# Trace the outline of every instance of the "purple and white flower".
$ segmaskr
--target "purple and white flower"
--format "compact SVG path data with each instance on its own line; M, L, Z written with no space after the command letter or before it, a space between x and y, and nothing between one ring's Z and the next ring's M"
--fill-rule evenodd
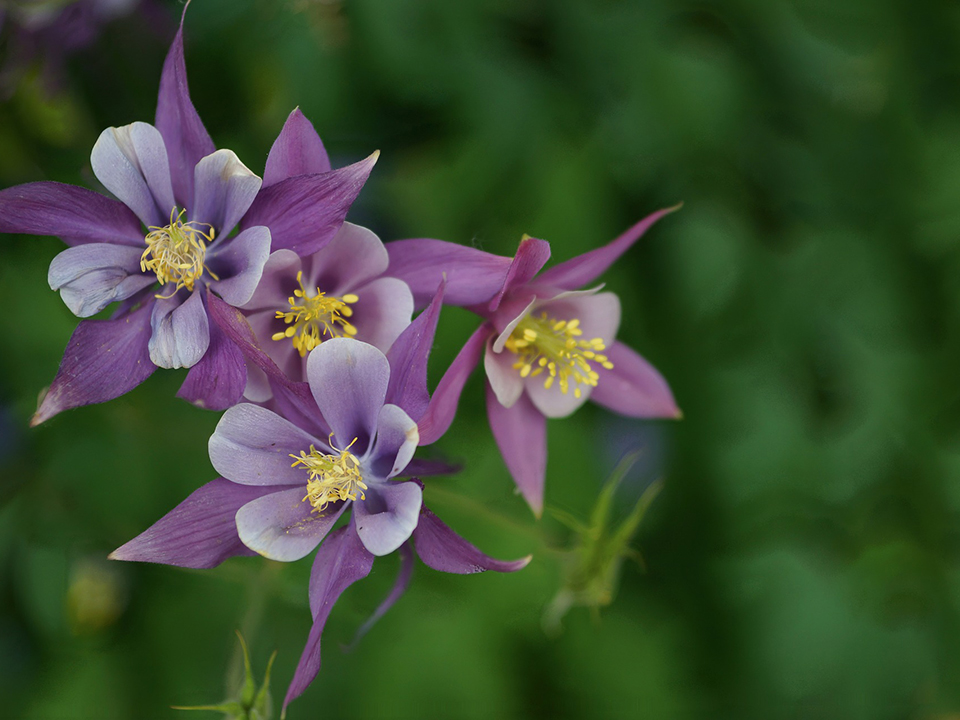
M266 353L291 380L305 380L308 353L324 341L339 337L349 337L364 341L385 353L410 322L414 308L413 296L403 280L383 276L388 266L387 252L379 238L371 230L346 222L327 246L303 258L289 250L277 250L267 261L260 284L251 299L241 307ZM253 402L266 402L272 395L266 375L254 366L250 366L245 397Z
M464 574L487 570L514 571L526 566L530 557L508 563L488 557L451 530L423 505L420 480L398 480L426 467L412 460L420 436L416 420L427 408L426 361L433 338L440 306L439 296L396 341L387 356L373 346L347 337L326 340L308 354L307 377L315 412L305 405L294 421L254 404L237 405L225 413L209 443L211 462L223 476L202 487L147 531L112 553L113 559L164 563L189 567L212 567L230 556L257 553L281 562L300 559L320 545L314 561L310 587L310 607L315 620L283 706L301 694L320 670L320 636L332 606L346 587L369 574L375 557L399 550L402 566L393 590L360 631L361 635L403 594L412 572L413 548L427 566L443 571ZM349 523L333 530L338 518L352 507Z
M441 380L420 425L422 445L433 443L451 424L466 379L482 358L487 380L487 410L491 428L506 463L521 493L538 516L542 511L547 452L545 419L568 416L589 399L621 414L641 418L676 418L681 415L667 383L655 368L635 352L615 339L620 322L620 301L614 293L600 291L602 286L581 290L583 286L593 282L658 219L676 208L670 208L650 215L610 243L562 263L538 275L551 255L547 242L525 236L513 261L437 240L417 239L388 243L392 273L407 282L419 303L426 297L429 286L445 274L449 288L445 303L464 305L484 318Z
M208 318L211 304L243 305L251 299L271 250L323 244L335 235L376 160L375 156L347 168L289 178L262 190L262 182L229 150L216 150L190 98L184 64L182 23L164 64L154 125L140 122L103 131L91 154L93 173L119 201L86 189L52 182L30 183L0 191L0 232L60 236L70 247L53 260L47 280L77 316L88 318L117 301L122 305L110 320L83 320L71 338L59 370L31 423L36 425L69 408L113 399L138 386L157 368L191 368L178 395L206 408L223 409L237 403L246 385L246 369L242 354Z

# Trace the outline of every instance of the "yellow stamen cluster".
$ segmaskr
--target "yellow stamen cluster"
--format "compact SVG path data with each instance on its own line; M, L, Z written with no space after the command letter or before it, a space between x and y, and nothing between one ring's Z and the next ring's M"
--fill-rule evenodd
M594 361L606 369L612 369L613 365L605 355L601 354L606 348L602 339L580 340L583 332L580 328L578 319L556 320L543 312L538 316L528 315L519 322L505 343L505 347L517 355L518 359L513 365L523 378L545 374L544 387L548 390L556 382L563 393L568 393L572 381L574 397L581 397L580 385L597 386L600 375L592 368L590 361Z
M176 284L171 295L158 297L171 297L182 288L192 291L195 283L209 269L205 268L204 261L207 243L212 242L214 235L214 228L208 224L189 221L183 222L184 211L177 212L175 207L171 212L169 225L164 227L151 226L145 240L147 247L141 257L140 265L143 272L154 272L161 285ZM211 273L213 279L219 279Z
M347 448L335 455L322 454L311 444L309 453L301 451L299 455L290 454L294 461L292 467L301 466L308 471L309 476L303 501L309 500L313 507L312 512L323 513L327 506L334 502L348 500L365 499L364 491L369 487L363 482L359 460L349 450L356 438Z
M302 357L322 342L324 337L331 338L357 335L357 328L346 319L354 314L349 305L357 302L359 298L354 294L346 294L340 297L328 297L317 288L315 296L308 296L302 281L303 272L299 272L297 276L298 287L288 299L290 311L276 311L276 319L283 319L288 326L284 331L272 334L272 340L277 341L289 338Z

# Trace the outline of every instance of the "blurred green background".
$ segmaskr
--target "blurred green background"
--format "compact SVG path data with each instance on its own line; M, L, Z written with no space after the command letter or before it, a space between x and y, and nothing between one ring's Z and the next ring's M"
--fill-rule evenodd
M523 232L550 240L557 260L602 244L649 212L682 200L685 208L661 221L604 278L625 304L620 336L662 370L686 415L680 423L627 422L589 405L567 420L551 422L546 505L584 520L623 448L642 445L642 459L618 493L616 513L624 517L651 480L665 481L635 540L647 569L627 560L616 600L598 614L574 608L557 637L541 630L542 612L562 584L563 552L576 538L549 513L537 523L516 495L487 429L479 374L470 381L451 433L427 452L465 461L463 474L430 482L426 500L448 523L486 551L506 558L534 553L530 567L514 575L445 576L418 565L410 591L351 654L340 652L394 581L397 558L378 559L371 577L345 592L326 626L322 673L287 717L587 718L960 718L960 5L889 0L459 0L194 0L186 21L186 57L193 99L218 147L231 147L257 173L289 110L298 105L316 125L337 167L380 149L383 154L349 219L372 227L384 240L431 236L511 255ZM63 245L54 238L6 237L0 243L0 575L0 716L27 719L191 717L168 707L220 701L237 660L235 628L245 632L258 676L275 648L274 694L282 698L307 636L309 559L285 566L256 558L231 560L212 572L109 563L104 558L212 477L205 444L219 417L173 398L184 372L162 372L114 403L67 412L36 430L26 428L40 390L51 381L76 320L46 284L46 267ZM102 127L152 119L158 78L180 5L155 3L149 20L134 14L106 25L98 41L66 59L54 83L32 58L0 107L0 184L51 179L94 187L88 153ZM434 384L477 322L468 312L445 309L430 369Z

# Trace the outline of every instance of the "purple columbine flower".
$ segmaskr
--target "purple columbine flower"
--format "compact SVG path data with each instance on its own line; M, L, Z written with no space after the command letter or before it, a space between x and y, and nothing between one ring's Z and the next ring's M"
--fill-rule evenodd
M438 297L398 338L387 356L371 345L347 337L323 342L310 353L307 362L308 396L296 401L301 411L284 417L257 405L241 404L226 411L209 443L211 462L223 476L200 488L155 525L111 554L112 559L161 563L196 568L212 567L230 556L258 553L281 562L301 559L319 545L310 581L310 604L314 623L283 706L301 694L320 670L320 636L332 606L346 587L369 574L375 557L399 550L402 566L393 590L358 634L363 634L405 592L413 566L413 547L426 565L441 571L463 574L492 570L507 572L525 567L530 557L511 562L492 559L460 537L423 505L420 481L398 478L424 472L427 466L412 459L420 436L416 421L427 408L426 361L433 340L440 304ZM280 386L290 389L289 399L299 392L254 345L242 339L253 334L235 313L228 323L238 341ZM349 508L353 509L348 523L333 530L338 518Z
M432 443L443 434L452 422L463 384L482 357L487 379L487 409L491 428L506 463L521 492L537 516L542 512L547 451L546 418L567 417L589 399L625 416L648 418L676 418L681 416L668 385L656 369L634 351L614 339L620 323L620 304L617 296L600 288L578 289L593 282L659 218L677 208L669 208L650 215L610 243L569 260L537 275L550 257L549 243L525 236L513 260L437 240L415 239L388 243L392 274L406 281L419 302L425 301L429 286L445 273L449 289L444 302L467 306L486 320L467 342L442 379L421 422L421 445Z
M387 251L378 237L370 230L350 223L344 223L337 235L319 251L302 258L290 250L277 250L267 261L261 281L253 296L242 308L266 353L291 380L305 380L308 353L324 341L338 337L348 337L365 341L385 353L410 322L414 308L413 294L402 280L383 276L388 266ZM248 366L248 382L244 397L255 402L266 402L272 395L267 376L255 366Z
M140 122L103 131L91 153L94 174L119 201L82 188L51 182L30 183L0 191L0 232L58 235L71 247L53 260L47 280L76 315L87 318L115 302L123 303L111 320L82 321L70 340L58 372L31 423L37 425L65 409L112 399L133 389L159 368L191 368L177 395L207 408L223 409L237 403L247 382L243 353L209 319L213 305L244 305L253 295L272 245L274 249L321 246L335 235L376 160L376 155L347 168L277 180L286 166L282 158L267 162L271 186L261 190L261 181L230 150L216 150L190 99L184 62L182 23L164 64L154 126Z

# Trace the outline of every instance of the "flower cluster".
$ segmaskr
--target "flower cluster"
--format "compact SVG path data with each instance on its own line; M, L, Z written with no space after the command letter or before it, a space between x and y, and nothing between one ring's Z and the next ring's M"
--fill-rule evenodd
M297 561L316 550L308 595L314 622L284 705L302 693L320 669L320 637L333 604L348 586L370 573L375 558L398 551L402 567L396 585L371 622L389 608L406 588L416 554L430 568L451 573L520 570L531 558L505 562L489 557L458 535L424 505L422 478L451 468L415 458L417 447L435 442L449 429L468 375L483 359L491 430L520 491L537 516L543 509L546 460L546 419L568 416L589 399L626 416L671 418L680 416L668 386L651 364L615 339L622 311L616 294L589 286L668 209L652 214L609 244L542 271L551 252L546 241L525 237L513 259L438 240L412 239L383 244L372 231L344 221L379 155L334 170L315 128L298 109L291 113L270 151L261 178L228 149L217 149L191 102L186 78L182 23L163 67L154 123L137 122L103 131L90 154L93 173L113 197L56 182L31 183L0 191L0 232L58 236L69 246L50 263L49 285L81 320L68 345L58 372L31 422L38 425L67 409L114 399L142 383L157 368L189 368L178 395L202 407L224 412L209 442L209 458L219 477L201 487L147 530L112 553L111 559L210 568L233 556L258 554L277 561ZM482 321L431 394L427 386L427 362L443 305L466 306ZM108 319L88 319L113 305Z

